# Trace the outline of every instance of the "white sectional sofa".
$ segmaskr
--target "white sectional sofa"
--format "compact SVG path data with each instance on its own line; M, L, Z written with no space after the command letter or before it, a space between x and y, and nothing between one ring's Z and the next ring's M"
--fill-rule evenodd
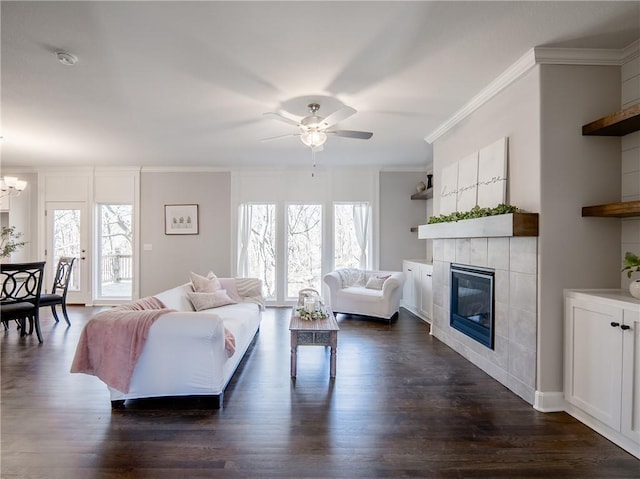
M243 282L243 290L250 293L247 297L240 296L238 303L195 312L187 294L193 291L191 282L155 295L168 308L178 310L159 317L151 327L145 344L132 375L129 391L125 393L109 387L113 408L122 407L126 399L181 396L211 396L215 408L222 407L224 391L259 329L263 306L257 293L261 291L261 283L259 279L244 278L237 281ZM229 358L225 349L225 327L235 336L235 352ZM236 279L220 278L223 286L233 284Z
M379 271L348 269L340 269L324 275L324 281L328 287L330 296L328 301L333 312L360 315L391 320L396 317L399 310L399 305L405 278L403 272L391 271Z

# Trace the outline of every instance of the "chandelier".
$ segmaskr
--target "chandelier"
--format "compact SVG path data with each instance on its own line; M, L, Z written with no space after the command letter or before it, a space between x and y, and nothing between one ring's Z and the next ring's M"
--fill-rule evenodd
M5 176L0 179L0 198L9 197L15 197L20 195L27 185L27 181L21 180L16 177L10 176Z

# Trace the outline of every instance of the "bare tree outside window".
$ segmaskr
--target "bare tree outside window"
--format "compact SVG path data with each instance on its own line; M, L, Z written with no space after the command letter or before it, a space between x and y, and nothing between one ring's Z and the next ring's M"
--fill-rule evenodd
M78 209L57 209L53 211L53 265L57 265L60 257L67 256L79 258L81 250L81 211ZM81 264L78 264L72 271L72 275L69 286L69 290L76 291L79 289Z
M243 206L250 220L247 225L249 229L247 249L247 273L249 277L256 277L262 280L264 297L268 299L276 299L276 219L275 204L248 204ZM240 232L241 237L244 232Z
M108 205L104 204L99 206L100 228L100 238L98 296L104 298L119 298L132 299L133 255L132 205Z
M353 209L351 204L334 204L334 263L336 269L343 268L359 268L360 249L355 234L353 215Z
M321 286L322 242L322 205L315 205L290 204L287 209L287 298L297 297L299 289L310 287L319 290Z

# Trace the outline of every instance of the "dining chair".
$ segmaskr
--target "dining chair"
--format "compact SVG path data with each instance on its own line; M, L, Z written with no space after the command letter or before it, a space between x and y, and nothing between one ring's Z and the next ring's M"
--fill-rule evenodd
M43 343L39 320L40 299L45 262L34 262L30 263L0 264L0 279L2 286L0 293L0 320L7 328L9 321L15 320L18 324L22 335L33 333L34 325L39 342ZM29 319L29 332L26 331L26 319Z
M39 307L50 306L54 317L55 321L60 322L56 310L56 305L61 305L64 318L67 324L70 325L70 321L67 313L66 302L67 293L71 277L72 268L76 259L75 257L61 257L58 262L51 293L42 293L40 296Z

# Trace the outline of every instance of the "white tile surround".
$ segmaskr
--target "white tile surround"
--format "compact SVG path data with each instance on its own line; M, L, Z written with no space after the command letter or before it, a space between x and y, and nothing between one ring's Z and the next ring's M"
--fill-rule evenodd
M537 327L537 237L513 237L509 238L483 238L439 239L433 240L433 272L434 312L432 334L531 404L534 403L536 381ZM491 350L449 326L450 304L450 266L452 262L495 269L495 349Z

